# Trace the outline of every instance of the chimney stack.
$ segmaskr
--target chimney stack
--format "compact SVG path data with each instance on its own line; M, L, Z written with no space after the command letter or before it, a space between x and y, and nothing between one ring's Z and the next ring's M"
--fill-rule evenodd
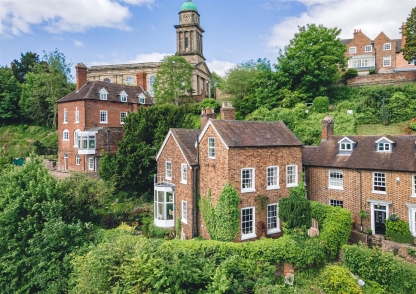
M402 41L401 44L401 48L404 48L406 41L405 31L406 29L406 22L403 22L401 28L401 32L402 36L401 37Z
M201 122L201 129L203 129L208 122L210 118L212 119L216 119L215 109L206 108L205 110L203 109L201 110L201 114L200 118Z
M84 85L87 83L87 68L84 63L79 63L75 66L76 70L76 90L78 90Z
M143 72L137 72L136 74L137 86L141 86L143 89L143 90L147 91L147 84L146 79L147 73Z
M235 110L232 105L232 103L231 101L227 101L222 103L222 106L220 111L221 115L221 120L235 120Z
M325 117L322 121L322 141L327 141L328 137L334 135L334 118L329 116L327 113Z

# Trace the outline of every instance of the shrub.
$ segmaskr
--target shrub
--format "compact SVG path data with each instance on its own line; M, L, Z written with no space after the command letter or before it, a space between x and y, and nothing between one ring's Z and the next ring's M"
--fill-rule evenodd
M358 294L363 292L360 287L352 276L350 272L347 268L340 266L332 265L325 267L325 268L321 276L321 286L323 290L324 290L326 294Z
M160 228L158 227L151 221L148 226L148 234L150 238L167 238L169 235L171 231L168 229Z
M389 293L413 293L416 288L416 281L414 278L416 275L416 266L401 260L393 258L393 254L389 253L384 253L379 249L371 249L361 245L344 245L343 249L345 260L345 264L353 273L358 275L365 280L367 279L376 282L388 290Z
M344 74L343 76L345 80L347 80L355 77L358 76L358 71L354 68L349 68Z
M316 112L320 113L324 113L328 112L329 102L329 98L325 96L318 96L313 100L312 109Z
M218 103L216 99L211 98L208 98L204 99L198 104L199 108L200 111L202 107L204 109L209 108L214 108L216 113L217 112L218 112L220 108L220 104Z
M409 229L409 223L405 221L398 219L394 221L390 219L386 219L386 238L399 243L408 243L413 244L413 237Z

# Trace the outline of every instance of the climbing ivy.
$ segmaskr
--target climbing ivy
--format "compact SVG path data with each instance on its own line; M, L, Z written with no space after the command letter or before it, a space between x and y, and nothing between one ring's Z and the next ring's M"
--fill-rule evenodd
M211 239L226 242L233 241L239 230L239 223L240 213L238 207L240 200L239 196L236 190L228 183L224 187L219 197L216 207L212 206L210 189L207 197L201 197L200 203L200 207L204 221Z

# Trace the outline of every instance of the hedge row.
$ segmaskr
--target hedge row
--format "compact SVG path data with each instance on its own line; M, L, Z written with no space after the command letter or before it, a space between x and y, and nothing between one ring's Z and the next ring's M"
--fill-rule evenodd
M362 245L344 245L343 250L345 258L345 264L353 273L358 275L365 281L366 279L377 282L384 287L391 293L415 293L416 285L416 266L398 259L394 259L393 254L389 253L384 253L379 249L370 249Z

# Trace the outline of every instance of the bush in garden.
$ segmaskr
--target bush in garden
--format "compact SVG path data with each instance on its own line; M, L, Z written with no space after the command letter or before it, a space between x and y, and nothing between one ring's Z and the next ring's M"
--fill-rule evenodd
M354 68L350 68L343 74L343 78L346 80L353 78L357 76L358 76L358 71Z
M409 223L405 221L398 219L397 220L387 219L386 222L386 233L385 237L390 240L400 243L408 243L413 244L413 237L409 229Z
M316 112L320 113L324 113L328 112L329 102L329 98L325 96L318 96L313 100L312 109Z
M414 289L416 289L416 280L413 278L416 277L416 266L399 259L394 259L392 253L383 253L379 248L371 249L361 245L344 245L343 249L345 260L345 265L355 274L359 275L364 281L369 280L374 281L384 287L390 293L414 293Z
M324 290L326 294L358 294L363 293L360 287L348 269L344 267L336 265L328 265L324 270L321 275L321 286L323 290Z

